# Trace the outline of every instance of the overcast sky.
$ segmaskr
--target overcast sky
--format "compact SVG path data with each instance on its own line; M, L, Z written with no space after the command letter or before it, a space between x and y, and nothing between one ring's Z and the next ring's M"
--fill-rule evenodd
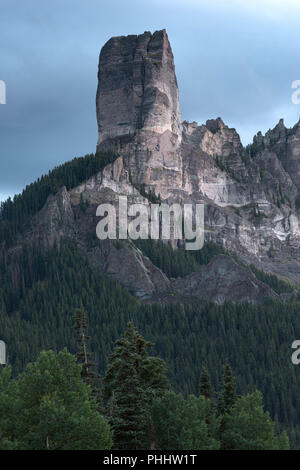
M223 0L83 0L0 0L0 79L7 83L7 103L0 106L0 200L12 195L53 167L76 156L94 152L97 138L95 103L98 58L101 47L112 36L135 34L166 28L174 52L183 119L203 123L209 118L221 116L226 124L236 128L246 145L259 130L264 132L274 127L280 118L284 118L287 126L293 126L299 118L300 106L291 102L291 83L300 78L300 35L299 28L300 0Z

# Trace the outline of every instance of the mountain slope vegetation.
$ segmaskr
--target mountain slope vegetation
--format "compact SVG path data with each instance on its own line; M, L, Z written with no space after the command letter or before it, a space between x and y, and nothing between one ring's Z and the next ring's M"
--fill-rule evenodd
M169 379L176 390L185 394L198 392L201 369L205 361L210 371L213 385L217 388L222 372L221 367L225 357L229 359L236 377L238 391L243 394L258 389L263 393L265 406L280 427L286 427L293 443L299 439L298 416L300 401L298 390L299 371L291 362L291 340L300 337L300 320L299 303L291 301L286 303L268 299L260 306L226 303L221 306L210 303L195 303L191 305L173 304L165 306L157 304L145 305L129 294L120 284L105 277L97 269L92 268L84 253L80 252L72 240L64 240L59 247L55 247L46 253L35 248L26 247L10 261L9 269L5 269L5 254L1 257L0 326L1 336L8 346L9 361L13 366L14 373L20 372L27 362L34 360L42 349L60 350L66 346L73 353L76 349L72 328L75 309L82 304L87 312L92 339L91 346L99 373L103 375L105 368L105 359L112 351L112 344L125 328L128 321L133 321L143 335L155 343L155 352L167 362Z

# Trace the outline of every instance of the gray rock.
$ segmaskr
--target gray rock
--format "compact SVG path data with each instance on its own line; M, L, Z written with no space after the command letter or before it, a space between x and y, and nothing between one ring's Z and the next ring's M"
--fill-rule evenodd
M165 189L172 184L181 185L181 159L178 151L181 141L181 116L179 104L178 88L175 73L173 56L166 32L162 30L152 34L148 32L138 36L117 37L111 39L105 44L100 53L98 77L99 81L96 102L99 135L97 150L112 149L127 157L126 164L134 183L147 183L163 194Z
M274 291L256 278L250 270L241 266L228 256L222 255L218 255L206 266L201 266L200 270L185 277L174 280L171 287L179 294L184 297L198 298L217 303L222 305L225 301L236 302L246 302L254 304L259 304L266 296L279 297Z
M149 201L141 193L139 188L144 184L147 191L152 190L166 202L192 203L203 202L205 206L205 238L221 245L247 263L253 263L259 268L299 284L300 274L300 206L300 121L291 129L287 129L282 120L264 135L259 132L254 138L252 145L244 149L237 131L226 126L221 118L211 119L204 124L181 122L178 89L172 51L165 31L149 32L136 36L110 38L100 52L97 98L97 116L99 131L97 150L115 150L121 155L114 162L76 188L68 192L63 188L54 196L50 196L45 206L31 222L31 226L24 238L50 247L63 236L72 237L91 259L92 263L108 275L120 281L140 299L166 301L183 299L191 296L220 303L226 300L258 302L266 295L277 296L274 292L256 279L252 273L228 257L218 257L209 264L184 279L170 280L129 241L118 246L112 241L100 242L95 237L97 204L108 202L117 205L119 195L127 195L129 203L140 202L149 205ZM80 211L80 196L90 203L86 211Z
M296 203L300 190L300 121L291 129L287 129L282 120L264 136L259 132L254 138L253 145L244 149L237 131L225 125L221 118L207 120L205 125L180 121L178 90L172 53L165 30L152 34L148 32L138 36L112 38L101 50L99 65L99 84L97 94L97 111L99 131L98 149L113 149L118 151L122 157L123 172L130 174L134 187L143 184L165 200L182 202L204 202L206 207L206 238L221 244L228 250L236 252L244 261L253 263L262 268L298 283L300 274L298 249L300 245L299 209Z

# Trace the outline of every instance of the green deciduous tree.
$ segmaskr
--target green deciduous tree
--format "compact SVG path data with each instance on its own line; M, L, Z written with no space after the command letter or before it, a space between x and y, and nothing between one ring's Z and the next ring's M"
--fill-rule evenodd
M0 377L0 449L42 449L59 450L110 449L112 445L112 438L109 426L97 410L96 400L91 395L91 388L81 380L81 367L76 364L76 358L65 350L57 354L51 351L41 353L35 363L28 364L24 372L16 379L8 381L7 370Z
M170 391L154 400L151 412L154 427L159 449L170 450L198 450L219 449L219 443L217 439L218 424L218 420L212 412L212 402L203 396L197 397L190 395L186 400L181 393L180 395ZM207 415L211 415L211 421L207 421Z
M289 449L289 441L285 431L278 437L275 432L275 424L271 419L268 413L263 411L262 397L261 393L257 391L249 394L238 399L227 416L226 424L226 428L222 435L222 439L224 448L228 448L236 450L284 450Z

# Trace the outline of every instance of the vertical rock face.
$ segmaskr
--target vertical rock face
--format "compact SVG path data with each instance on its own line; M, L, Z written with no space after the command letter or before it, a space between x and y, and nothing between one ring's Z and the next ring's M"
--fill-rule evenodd
M154 33L146 32L143 35L111 38L103 47L100 54L98 79L99 83L96 101L99 134L98 147L107 140L128 137L134 137L140 130L152 132L161 134L168 130L178 136L181 125L181 118L177 83L175 73L173 56L166 31L162 30Z
M109 188L116 193L129 193L136 197L141 185L146 185L146 191L153 191L164 200L180 202L205 202L205 216L206 238L221 244L229 251L234 252L248 262L252 262L264 269L287 277L298 283L300 275L300 257L298 253L300 245L300 121L291 129L287 129L282 120L264 135L259 132L255 137L252 145L244 147L236 130L228 127L220 118L209 120L204 124L181 122L178 90L173 57L166 30L146 33L139 35L112 38L105 44L100 53L97 98L97 114L99 133L97 149L117 151L120 155L121 168L117 175L108 168L103 171L100 186Z
M143 35L111 38L103 47L100 54L98 77L99 81L96 100L97 115L99 134L97 150L112 149L127 157L126 164L135 185L145 184L149 187L154 187L157 192L166 197L171 183L181 187L182 173L182 165L179 149L181 141L181 116L179 102L178 89L172 52L166 31L162 30L154 33L146 32Z

